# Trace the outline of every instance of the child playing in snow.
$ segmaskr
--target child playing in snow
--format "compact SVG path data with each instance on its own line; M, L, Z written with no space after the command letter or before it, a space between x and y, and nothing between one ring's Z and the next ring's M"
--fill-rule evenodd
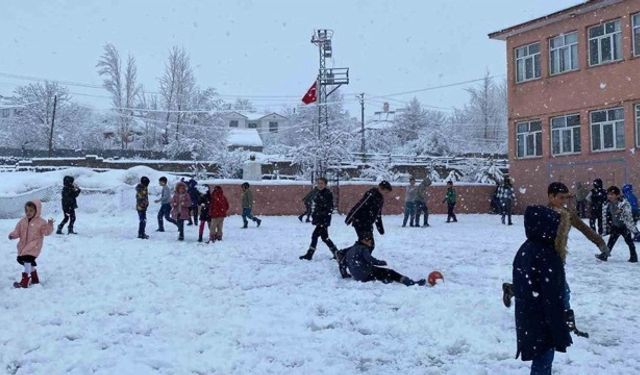
M213 190L210 208L211 225L210 228L210 242L213 242L222 240L223 234L223 226L224 220L227 215L229 207L228 201L223 192L222 188L219 186L215 186Z
M200 195L199 206L200 204L200 221L198 242L203 242L203 235L205 226L210 229L211 221L210 211L211 201L214 185L204 185L207 187L208 191Z
M571 218L567 211L561 212L549 207L541 206L528 206L525 212L524 223L527 239L515 255L513 263L513 291L515 295L515 316L517 340L517 350L516 359L519 355L523 361L532 361L531 374L551 374L555 351L564 352L572 344L571 329L572 312L567 308L568 302L567 285L565 275L566 244L563 240L563 232L569 230Z
M68 234L77 234L74 230L74 225L76 220L75 211L78 208L77 203L77 198L81 191L81 190L74 182L74 178L71 176L66 176L63 178L62 201L62 208L64 215L64 219L58 226L56 234L62 234L62 231L66 223L69 222L68 230Z
M253 201L253 196L250 187L249 183L245 182L241 185L242 191L241 199L242 205L242 209L243 229L246 229L248 225L248 218L256 223L257 227L260 227L262 220L252 215Z
M200 197L200 193L197 188L198 182L192 177L187 184L187 190L191 200L191 205L189 208L189 221L188 225L194 225L192 224L198 225L198 221L199 215L198 208L199 210L198 204Z
M161 195L160 199L156 200L155 203L160 203L161 207L159 211L157 216L158 226L157 232L164 232L164 219L173 224L177 226L177 222L170 217L171 205L171 193L170 189L167 185L168 181L166 177L163 176L159 178L159 184L162 188Z
M40 254L42 249L44 237L50 235L53 231L54 220L49 218L48 222L41 218L41 202L38 200L30 201L25 204L25 215L17 224L15 228L9 235L9 240L19 239L17 246L17 262L24 266L21 281L13 283L15 288L28 288L29 284L39 284L39 279L36 268L37 265L36 260Z
M173 195L171 203L172 210L171 213L171 217L176 220L178 225L179 235L178 240L183 242L184 238L184 224L185 220L189 220L190 216L189 210L192 205L191 199L189 194L187 190L187 185L183 182L179 182L176 186L174 195Z
M448 180L447 185L448 188L443 203L447 203L448 210L447 223L452 222L450 221L457 222L457 218L454 212L454 210L457 200L457 195L455 190L453 187L453 182Z
M332 215L334 207L333 199L333 195L327 187L327 178L321 177L317 179L316 192L312 204L313 208L312 219L312 223L315 227L312 234L311 243L306 253L298 258L301 260L311 260L316 250L319 237L327 245L334 257L338 249L329 237L328 229L331 224Z
M383 268L388 265L385 261L374 258L371 253L370 247L373 246L373 233L363 233L355 244L347 249L339 250L336 255L339 265L341 274L343 278L351 277L358 281L365 282L377 280L386 284L396 282L409 286L417 284L421 286L427 285L425 279L415 281L405 276L390 268ZM347 268L350 273L347 273Z
M136 208L138 213L139 219L138 238L143 239L149 239L149 237L146 233L146 213L149 205L148 188L150 181L148 177L144 176L140 178L140 183L136 187Z
M607 245L610 251L612 250L619 237L622 236L629 248L630 255L629 262L635 263L638 261L635 246L633 239L638 233L635 223L633 219L631 206L627 200L622 197L620 189L616 186L612 186L607 189L607 198L608 202L604 205L602 211L604 228L604 235L610 234ZM598 255L599 260L606 261L611 252Z

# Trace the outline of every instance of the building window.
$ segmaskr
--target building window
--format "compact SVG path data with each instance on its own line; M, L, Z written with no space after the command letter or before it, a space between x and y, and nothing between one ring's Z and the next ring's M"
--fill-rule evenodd
M562 116L552 118L551 123L552 151L553 155L557 155L579 153L581 152L580 122L580 118L579 114L574 114L570 115Z
M540 45L539 43L535 43L521 47L515 49L516 65L516 82L523 82L535 79L540 78L541 74L541 68Z
M636 104L635 106L636 118L636 146L639 147L640 147L640 104Z
M236 128L240 125L239 124L238 120L231 120L229 124L230 127Z
M632 25L633 29L632 31L634 56L640 56L640 13L638 13L632 16Z
M590 113L591 125L592 150L597 151L616 150L624 148L624 110L620 108L606 110L594 111Z
M550 71L552 75L574 70L578 69L578 47L577 32L572 32L572 33L561 35L550 39L549 43L550 55Z
M589 61L591 66L602 64L623 59L622 58L622 48L621 37L622 39L620 20L615 20L591 27L588 32L589 38Z
M540 119L533 121L516 123L517 133L517 157L520 158L542 156L542 127Z
M258 127L256 122L249 122L248 124L248 128L253 129L257 129L257 127Z
M278 122L269 122L269 132L276 133L278 132Z

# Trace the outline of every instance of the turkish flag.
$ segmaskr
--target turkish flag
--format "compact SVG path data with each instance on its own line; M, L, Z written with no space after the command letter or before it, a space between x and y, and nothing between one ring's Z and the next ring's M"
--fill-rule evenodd
M317 101L317 81L313 83L313 84L309 89L305 95L303 96L302 101L305 104L309 104Z

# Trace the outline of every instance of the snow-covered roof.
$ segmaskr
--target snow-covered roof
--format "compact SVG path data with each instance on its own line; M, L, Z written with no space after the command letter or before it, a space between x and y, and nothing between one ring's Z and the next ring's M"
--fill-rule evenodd
M267 116L272 115L276 115L280 117L286 118L286 117L282 115L275 112L265 112L245 111L234 111L228 113L234 114L232 113L238 114L246 118L250 121L257 121Z
M23 106L14 103L14 98L10 97L7 97L0 95L0 109L13 108L22 108Z
M233 146L263 147L263 143L257 130L255 129L230 129L228 136L228 146Z

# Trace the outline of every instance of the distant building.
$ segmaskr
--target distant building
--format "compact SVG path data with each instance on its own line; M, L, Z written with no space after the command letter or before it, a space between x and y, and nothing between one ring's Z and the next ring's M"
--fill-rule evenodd
M289 126L289 120L287 117L274 112L266 112L266 113L246 111L231 111L223 114L222 117L225 124L229 129L229 149L243 149L258 152L262 152L264 138L269 135L278 133Z
M8 123L14 119L19 115L23 107L24 106L15 104L15 99L11 97L7 97L0 95L0 125L4 123Z
M630 183L640 184L640 156L636 150L640 145L640 27L640 0L593 0L490 34L489 38L506 41L507 54L510 173L517 191L526 192L518 202L522 206L546 201L546 185L553 181L561 181L572 187L578 182L589 183L596 178L601 178L606 185Z
M374 112L373 118L369 121L365 127L365 131L382 131L387 130L391 128L395 125L396 117L396 111L391 111L389 105L386 101L383 105L383 110Z

